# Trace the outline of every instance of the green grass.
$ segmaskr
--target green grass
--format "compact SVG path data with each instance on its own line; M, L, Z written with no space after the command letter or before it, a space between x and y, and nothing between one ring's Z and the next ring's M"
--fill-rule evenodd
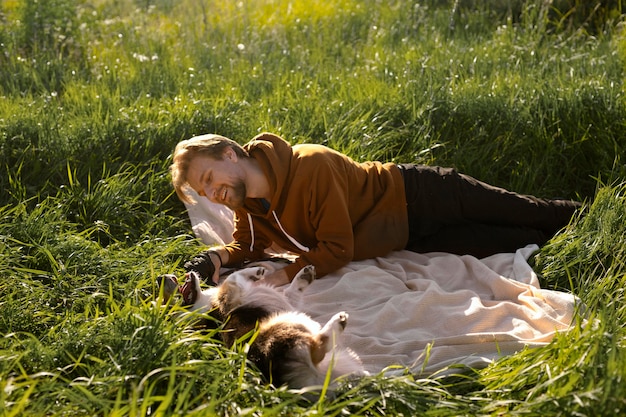
M351 0L313 1L81 0L1 0L0 5L0 351L0 415L343 415L614 415L626 412L626 356L624 347L626 312L626 197L624 69L626 42L622 33L620 1L459 0L399 1ZM201 249L168 180L169 156L178 140L213 131L243 142L263 130L277 132L292 142L321 142L361 160L373 159L454 166L483 180L515 190L550 197L574 197L586 201L585 211L532 259L544 286L572 291L586 304L592 322L559 336L546 348L525 350L481 370L452 377L374 377L343 383L333 395L321 399L267 386L245 360L245 348L226 349L213 336L192 330L192 319L177 308L159 308L155 277L163 273L182 273L182 263Z

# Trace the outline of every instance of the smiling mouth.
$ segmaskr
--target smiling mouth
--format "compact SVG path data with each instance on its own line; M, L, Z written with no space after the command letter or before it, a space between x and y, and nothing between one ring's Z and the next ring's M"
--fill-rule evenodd
M221 200L224 201L226 200L227 190L228 189L224 188L221 194Z

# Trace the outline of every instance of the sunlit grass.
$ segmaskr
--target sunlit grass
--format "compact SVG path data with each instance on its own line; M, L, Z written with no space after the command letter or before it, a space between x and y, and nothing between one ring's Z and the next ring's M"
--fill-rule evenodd
M57 0L42 1L0 0L0 171L0 415L381 415L616 415L626 410L624 377L625 265L625 142L623 71L626 44L619 26L618 2L603 2L589 20L578 15L592 2L573 2L577 10L559 9L566 2L473 0L460 2L428 1L290 1ZM245 343L229 351L210 334L194 331L192 318L177 306L158 307L157 275L182 272L182 263L201 249L167 179L168 158L176 142L197 133L216 132L244 142L262 130L276 131L292 142L321 142L359 159L450 165L497 185L548 197L574 197L587 200L586 210L533 259L544 286L574 292L587 306L589 324L560 335L545 348L524 350L485 369L452 377L376 377L345 381L327 398L269 387L245 360Z

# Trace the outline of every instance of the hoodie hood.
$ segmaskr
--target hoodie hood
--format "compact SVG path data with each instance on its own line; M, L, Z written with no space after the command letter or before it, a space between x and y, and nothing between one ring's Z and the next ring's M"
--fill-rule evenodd
M292 147L280 137L269 133L262 133L251 140L244 148L259 164L269 182L271 195L269 208L257 199L247 199L244 205L251 235L250 252L254 251L255 240L254 223L254 216L260 216L275 222L284 235L295 247L304 252L308 252L309 248L298 241L287 232L281 223L276 211L279 207L283 207L285 202L283 201L286 197L282 191L287 186L293 153Z
M287 186L293 153L291 146L278 136L268 133L261 133L244 146L252 157L257 160L269 181L270 189L272 197L269 202L270 204L269 210L257 201L246 201L245 205L245 209L254 215L261 215L268 218L272 217L271 213L283 204L281 198L282 190Z

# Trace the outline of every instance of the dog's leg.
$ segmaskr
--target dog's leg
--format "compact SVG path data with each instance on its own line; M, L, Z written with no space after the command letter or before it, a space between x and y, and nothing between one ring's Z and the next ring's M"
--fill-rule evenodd
M289 286L285 289L284 293L287 298L293 306L297 309L299 309L300 304L302 297L302 293L314 280L316 275L315 272L315 267L312 265L307 265L298 272L294 278Z
M290 287L295 286L296 290L301 292L312 283L316 276L315 267L312 265L307 265L298 272L295 277Z
M344 312L339 312L332 317L322 328L316 336L316 342L311 349L311 357L314 364L317 364L323 360L326 354L332 350L335 346L336 339L344 330L347 324L348 314Z
M320 336L330 339L334 335L340 335L346 327L349 316L346 312L339 312L332 317L322 328L320 332Z

